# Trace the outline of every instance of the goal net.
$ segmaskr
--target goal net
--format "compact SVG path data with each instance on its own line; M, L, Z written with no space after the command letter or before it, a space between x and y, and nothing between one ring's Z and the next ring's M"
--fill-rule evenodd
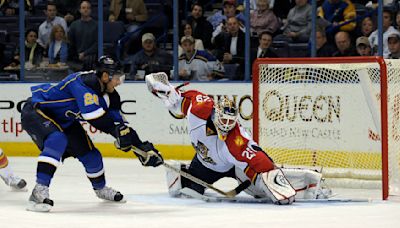
M390 195L400 195L400 61L392 60L385 60L379 57L356 57L352 58L316 58L282 59L257 59L253 66L253 137L276 163L285 166L307 167L317 169L322 169L323 175L329 183L340 187L363 188L382 188L382 198L386 199Z

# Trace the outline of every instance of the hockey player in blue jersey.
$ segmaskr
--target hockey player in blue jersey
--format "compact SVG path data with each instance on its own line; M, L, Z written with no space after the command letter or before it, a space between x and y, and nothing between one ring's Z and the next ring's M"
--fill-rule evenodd
M96 128L115 137L117 147L125 152L130 151L132 146L137 147L148 153L146 159L138 155L140 162L145 166L157 166L163 163L162 157L150 142L142 142L135 131L126 125L120 113L121 104L119 95L114 88L121 83L122 75L118 70L118 65L111 57L103 56L99 59L96 70L74 73L68 76L56 85L44 84L31 87L32 97L28 99L21 112L22 126L28 133L41 151L38 160L36 179L36 184L29 199L28 210L49 212L54 203L49 197L49 185L57 168L64 159L71 156L77 158L84 166L88 177L97 196L102 199L112 201L124 202L124 196L119 192L107 186L105 178L102 157L81 125L79 121L86 121Z

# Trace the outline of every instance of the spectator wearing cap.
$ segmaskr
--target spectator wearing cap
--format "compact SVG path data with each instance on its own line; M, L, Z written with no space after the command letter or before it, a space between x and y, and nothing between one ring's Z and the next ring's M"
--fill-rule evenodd
M183 36L192 36L194 38L192 34L193 32L193 30L191 24L184 22L183 22L181 31L183 31ZM200 39L193 39L195 40L195 44L194 48L197 50L204 50L204 46L202 40ZM178 46L178 55L180 56L183 52L183 50L181 46Z
M332 55L335 57L353 56L357 56L358 55L356 51L352 45L349 33L343 31L339 31L341 32L336 33L335 37L335 41L337 49L337 51Z
M181 45L184 52L179 59L179 75L180 79L185 80L207 81L218 78L222 78L224 72L222 64L212 55L205 51L195 49L195 39L191 36L183 36L181 40Z
M85 70L89 70L93 69L97 61L97 54L98 42L97 38L98 30L97 21L93 20L91 16L91 3L87 0L81 2L79 12L80 10L81 18L73 22L70 27L68 33L68 39L70 43L69 50L69 57L72 61L68 63L73 70L74 71Z
M208 21L212 24L213 28L212 40L218 35L222 32L227 32L227 27L226 25L229 18L234 17L238 18L239 24L243 32L244 30L244 26L243 26L245 19L243 14L238 12L237 9L237 4L236 0L223 0L223 9L222 11L218 11L213 15L208 18Z
M131 66L129 78L131 80L143 80L145 75L150 73L159 72L164 72L169 74L173 64L173 60L172 56L163 50L156 48L156 39L152 33L145 33L142 37L142 50L138 52L132 57L131 62Z
M383 12L383 24L382 28L383 32L383 57L387 59L390 53L390 52L388 48L388 38L389 34L396 33L400 33L399 31L395 29L392 25L392 12L389 8L385 8ZM369 37L369 41L371 45L374 56L378 54L378 29L371 33Z
M387 57L390 59L400 59L400 35L397 33L393 33L388 36L388 48L390 52L389 56Z
M356 47L357 53L361 56L371 56L372 53L370 44L368 38L369 37L362 36L360 37L358 37L356 41Z
M269 0L257 0L257 9L251 12L250 17L250 25L251 33L258 36L261 32L266 31L272 34L276 32L279 28L280 26L280 22L273 12L273 11L269 9Z
M192 34L191 35L196 39L200 39L206 49L212 49L211 39L213 31L213 28L211 24L203 15L204 11L203 10L203 6L197 2L194 2L191 9L191 14L188 18L187 20L187 24L191 25L192 30Z

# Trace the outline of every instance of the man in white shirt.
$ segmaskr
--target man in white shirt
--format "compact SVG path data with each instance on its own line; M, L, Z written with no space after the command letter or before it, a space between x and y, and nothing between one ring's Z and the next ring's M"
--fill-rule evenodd
M47 49L50 41L50 36L53 26L57 24L61 25L64 29L65 32L67 32L67 25L64 19L61 17L56 16L57 12L56 4L52 2L48 2L47 5L46 13L47 17L45 21L39 26L38 34L38 38L37 42L44 48Z

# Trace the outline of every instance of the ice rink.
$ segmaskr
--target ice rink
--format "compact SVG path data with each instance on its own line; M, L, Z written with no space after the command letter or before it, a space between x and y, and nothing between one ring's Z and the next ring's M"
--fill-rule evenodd
M167 191L164 168L143 168L137 159L104 159L107 181L107 185L121 191L126 197L128 202L124 204L118 203L103 202L96 197L86 176L83 168L79 161L71 158L66 160L64 164L58 168L50 189L50 198L54 200L55 205L50 213L38 213L25 211L25 207L35 179L36 158L9 157L10 163L17 174L27 180L29 192L12 192L4 183L0 183L0 228L17 227L36 227L40 228L51 227L66 227L70 228L81 227L127 227L148 228L153 227L170 228L185 227L189 228L198 227L206 228L211 227L225 228L240 227L297 227L374 227L400 227L400 201L379 201L356 203L298 203L288 206L281 206L266 204L223 203L209 203L193 199L169 198ZM219 187L229 191L235 187L231 181L219 183Z

